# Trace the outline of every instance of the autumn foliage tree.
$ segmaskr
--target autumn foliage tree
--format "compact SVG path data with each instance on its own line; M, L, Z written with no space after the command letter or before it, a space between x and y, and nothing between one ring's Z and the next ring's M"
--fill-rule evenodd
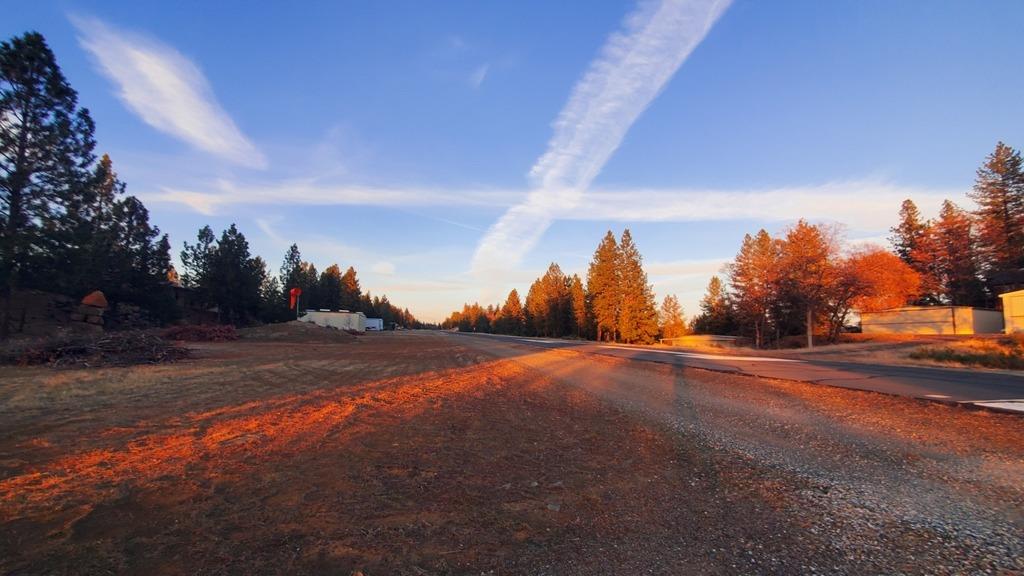
M675 295L666 295L658 312L659 330L662 338L674 338L686 335L688 331L682 307Z
M851 300L852 307L861 312L872 312L905 306L919 298L921 287L921 277L914 269L898 256L877 246L869 246L855 250L847 257L845 265L853 274L856 279L857 292Z

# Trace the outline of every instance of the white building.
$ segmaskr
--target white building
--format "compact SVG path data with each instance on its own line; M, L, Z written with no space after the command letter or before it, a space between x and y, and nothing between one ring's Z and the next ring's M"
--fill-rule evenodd
M1019 333L1024 333L1024 290L1019 290L998 295L1002 300L1003 310L1004 330L1006 334Z
M862 330L864 334L881 334L956 335L989 334L1003 332L1003 317L999 311L965 306L915 306L890 309L877 312L865 312L860 314Z

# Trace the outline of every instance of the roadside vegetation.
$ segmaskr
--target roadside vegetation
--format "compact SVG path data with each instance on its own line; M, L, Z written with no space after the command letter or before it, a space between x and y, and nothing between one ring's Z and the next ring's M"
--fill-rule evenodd
M940 362L999 369L1024 370L1024 334L1010 336L996 339L973 338L962 341L935 346L925 346L912 351L908 356L913 359L926 360L931 360Z
M852 312L870 312L908 305L998 306L999 278L1024 270L1024 169L1020 152L1000 141L979 170L971 196L977 208L971 213L946 200L937 219L923 220L915 203L908 199L901 204L898 225L892 228L891 251L879 246L846 243L839 226L799 221L774 237L763 229L743 238L739 252L709 283L698 314L687 324L675 295L666 295L659 311L642 265L642 258L627 228L618 242L610 230L595 251L584 281L578 274L567 275L556 262L531 285L524 303L514 289L503 305L466 304L443 322L442 327L467 331L552 337L569 337L642 344L691 333L741 336L758 348L789 348L816 342L838 343L849 331ZM988 362L1015 362L1010 354Z

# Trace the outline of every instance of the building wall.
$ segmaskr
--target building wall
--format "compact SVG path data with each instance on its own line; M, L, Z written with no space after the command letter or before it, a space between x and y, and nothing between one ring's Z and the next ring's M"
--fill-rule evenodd
M1015 333L1024 333L1024 290L1022 290L999 295L1003 303L1003 311L1005 330L1006 334Z
M366 319L364 314L360 312L332 312L308 311L305 315L299 318L300 321L313 323L322 326L335 328L343 330L354 330L360 332L365 332L366 326Z
M861 314L862 331L866 334L966 335L973 334L998 333L1002 331L1003 325L1002 315L999 311L967 307L934 306L932 307L908 307Z

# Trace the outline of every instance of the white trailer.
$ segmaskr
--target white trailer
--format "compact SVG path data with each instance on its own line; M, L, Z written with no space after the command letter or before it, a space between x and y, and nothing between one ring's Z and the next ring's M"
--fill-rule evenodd
M351 330L359 332L366 332L366 316L361 312L352 312L342 311L338 312L322 311L308 311L305 315L299 318L300 321L309 322L322 326L335 328L343 330Z
M382 318L365 318L366 328L367 331L384 331L384 323Z

